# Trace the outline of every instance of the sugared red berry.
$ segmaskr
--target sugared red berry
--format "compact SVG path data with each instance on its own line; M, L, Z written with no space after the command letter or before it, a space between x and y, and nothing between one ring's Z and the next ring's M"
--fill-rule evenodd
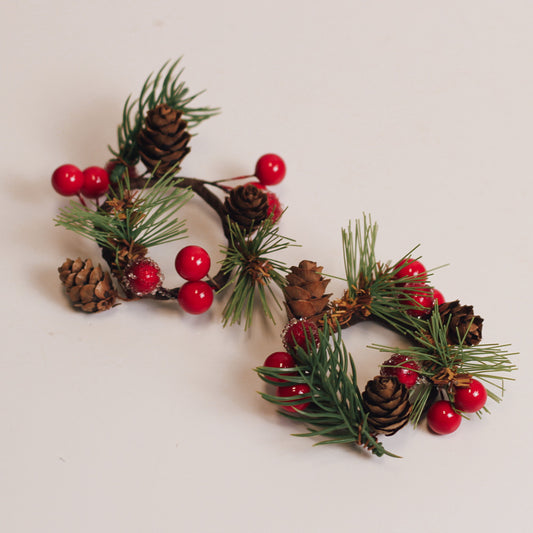
M143 258L133 263L127 267L124 273L123 284L127 290L138 296L143 296L154 293L161 285L163 280L163 276L159 267L156 262L148 258Z
M398 280L402 278L408 278L405 282L425 282L427 279L427 274L426 269L420 261L409 258L405 258L395 265L394 269L395 271L394 278Z
M380 372L384 376L396 377L400 383L402 383L408 388L413 387L416 383L419 376L418 371L420 368L418 364L407 356L398 354L394 354L391 358L384 362Z
M436 303L438 305L445 303L445 299L442 293L438 290L434 288L433 289L433 293L434 303Z
M210 268L211 262L209 254L200 246L190 245L180 250L175 259L175 267L178 274L183 278L189 281L196 281L200 280L206 276Z
M260 157L256 164L255 175L263 185L275 185L281 182L285 176L286 170L285 164L282 158L275 154L269 153Z
M305 384L297 384L290 386L282 386L278 387L277 392L277 396L284 398L288 398L302 395L308 395L310 391L309 385ZM310 401L304 401L301 403L289 405L282 405L281 407L289 412L295 412L296 409L301 411L305 409L310 403ZM286 400L291 402L295 400L295 398L292 400Z
M59 167L53 172L51 180L53 187L58 194L65 196L72 196L80 193L84 183L84 176L81 170L75 166L70 164L66 164Z
M401 301L402 303L407 306L406 312L412 316L419 317L423 317L429 314L434 304L433 289L424 283L412 282L404 284L404 291L407 297Z
M471 413L475 412L483 408L487 399L487 392L483 384L476 379L472 379L470 385L467 387L457 387L455 390L454 404L457 409L464 412Z
M213 289L206 281L189 281L180 288L177 299L183 310L191 314L201 314L207 311L211 307L213 300Z
M109 188L109 176L107 171L103 168L96 166L92 166L87 168L83 171L84 181L81 192L85 197L94 199L98 198L107 192Z
M427 413L427 422L430 429L435 433L443 435L452 433L457 430L461 423L461 415L454 410L450 402L443 400L439 400L430 407Z
M306 350L308 345L312 345L313 341L317 346L319 342L318 328L317 328L316 324L306 319L297 320L293 319L287 324L282 333L282 338L285 349L289 352L295 350L297 345Z
M274 352L267 357L265 361L263 366L271 368L280 369L294 368L297 365L294 359L288 352ZM279 378L268 376L268 381L281 383L282 382L286 382L287 380ZM296 375L295 371L282 374L287 376Z

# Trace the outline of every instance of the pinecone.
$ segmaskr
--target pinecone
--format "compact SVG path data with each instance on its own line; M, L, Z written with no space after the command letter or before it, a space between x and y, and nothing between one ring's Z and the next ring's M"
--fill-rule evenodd
M369 414L368 419L368 423L377 433L381 433L387 436L392 435L407 424L411 413L412 407L409 401L409 392L405 385L399 382L396 377L381 376L377 376L367 383L363 396L366 410Z
M68 295L73 305L83 311L90 313L108 310L115 304L117 293L113 286L110 276L108 272L103 272L100 266L94 267L90 258L83 262L79 257L74 261L68 258L58 269L60 279L64 285Z
M316 323L322 318L326 311L331 293L325 294L326 288L331 279L322 277L323 267L319 266L314 261L302 260L297 267L295 265L290 268L291 272L285 277L288 283L284 290L287 312L289 320L293 318L306 318Z
M156 177L161 177L171 169L178 172L181 160L189 153L190 149L187 145L190 139L190 135L187 130L187 122L181 118L182 112L172 108L166 104L161 104L148 111L143 129L139 133L137 141L141 159L145 166Z
M446 325L449 321L447 332L447 338L449 343L455 345L459 344L461 340L466 345L473 346L479 344L482 338L482 326L483 320L480 316L474 315L473 306L461 305L458 299L451 302L447 302L439 305L439 311L442 322Z
M236 222L245 232L252 232L268 215L268 198L266 192L258 188L253 184L248 184L239 186L232 189L224 204L227 212L232 221Z

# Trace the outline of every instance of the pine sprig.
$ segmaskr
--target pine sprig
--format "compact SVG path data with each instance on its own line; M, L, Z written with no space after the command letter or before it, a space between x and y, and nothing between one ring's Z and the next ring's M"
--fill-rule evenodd
M187 121L188 128L192 129L205 120L219 113L219 108L201 107L193 107L192 102L205 91L201 91L191 95L187 86L180 79L183 69L176 72L177 67L181 60L180 58L171 64L167 61L163 66L154 76L153 72L146 80L137 99L132 99L131 94L127 99L123 108L122 121L117 130L118 149L109 148L113 155L126 165L135 165L139 159L137 139L143 124L145 113L160 104L166 104L174 109L182 111L183 119Z
M319 330L319 342L315 343L313 339L308 339L306 350L299 346L293 355L298 364L296 368L282 370L263 366L255 369L265 382L271 383L270 378L278 378L289 373L298 373L290 376L288 386L295 383L306 383L310 389L309 394L290 397L282 397L260 392L263 398L280 407L280 413L291 419L306 423L308 432L295 435L322 439L316 444L355 444L371 450L377 456L387 455L397 457L386 450L370 430L367 421L368 416L365 411L362 396L357 384L356 367L342 340L340 326L334 334L326 323L323 330ZM290 413L282 407L298 405L305 401L313 402L305 409Z
M183 238L186 231L185 222L175 218L176 213L193 195L190 189L177 187L173 172L169 172L150 187L146 187L140 191L130 192L127 175L124 183L120 182L110 189L106 202L94 211L73 200L66 208L60 209L59 214L54 220L56 224L95 241L100 247L110 249L117 253L121 248L134 245L149 247L174 241Z
M281 306L272 288L272 284L282 289L286 283L285 276L289 269L284 262L273 259L271 256L291 246L295 246L294 240L280 235L278 227L274 225L273 218L269 217L260 225L255 233L251 235L243 231L239 225L228 219L230 239L229 245L221 248L225 255L221 269L222 273L228 276L228 282L221 290L233 284L233 291L223 310L223 325L241 323L243 316L245 320L245 329L249 328L252 322L254 302L258 296L265 316L275 322L270 306L269 299L281 309Z
M423 380L421 386L414 389L411 398L413 409L411 420L415 426L418 422L423 413L433 385L431 380L446 368L452 370L455 375L465 374L486 383L488 396L496 402L500 401L504 391L504 383L508 380L514 380L508 374L517 369L516 365L512 364L509 357L517 354L506 351L508 345L489 344L473 346L464 345L464 338L456 345L448 344L448 339L447 331L450 326L449 320L443 324L437 305L433 310L429 321L423 321L410 317L406 320L411 322L412 330L419 333L415 335L416 345L405 349L393 348L375 344L371 347L383 352L403 355L417 362L420 367L419 373ZM445 386L442 392L449 395L453 402L453 390L446 390Z

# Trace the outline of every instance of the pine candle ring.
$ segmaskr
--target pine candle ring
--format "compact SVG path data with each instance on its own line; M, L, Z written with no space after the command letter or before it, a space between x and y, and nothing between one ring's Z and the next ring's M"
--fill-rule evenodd
M210 180L178 176L181 162L189 154L190 130L220 111L210 107L194 107L190 104L200 93L190 96L188 89L174 72L180 60L170 65L165 64L154 77L148 76L137 100L126 99L123 112L123 121L118 128L118 149L110 149L113 157L104 168L93 166L82 171L73 164L59 166L52 175L52 185L60 195L77 197L55 219L56 224L96 241L111 272L105 272L90 260L68 259L59 267L60 278L74 307L89 313L103 311L114 307L118 297L124 301L146 298L161 300L177 300L184 310L193 314L205 313L213 300L213 293L233 284L236 289L230 297L223 312L224 324L246 320L246 328L251 324L253 302L258 292L266 315L272 317L266 294L272 292L270 283L282 287L287 269L284 263L271 259L271 254L292 245L292 240L279 235L276 224L282 214L279 199L265 186L281 182L285 175L285 164L278 155L266 154L257 160L255 172L229 179ZM186 281L181 287L168 288L163 285L164 276L157 264L148 254L150 247L182 239L186 230L183 222L176 217L177 212L195 193L217 214L228 243L224 248L225 256L217 273L209 276L211 259L204 249L194 245L186 247L177 254L175 262L176 270ZM233 186L227 183L246 179L244 184ZM139 174L139 163L146 169ZM119 283L120 295L113 282Z
M411 422L416 426L425 414L430 429L436 434L447 434L456 430L467 413L489 412L484 405L488 397L499 402L505 380L512 379L507 374L516 369L503 345L480 345L483 319L475 314L472 307L461 305L459 301L445 302L442 294L428 283L429 273L419 260L411 257L414 249L393 265L377 261L374 254L378 226L366 217L342 232L347 288L341 298L330 301L332 294L326 292L329 281L316 262L306 260L291 268L284 291L288 322L281 335L285 352L272 353L256 371L271 389L261 393L262 397L280 408L280 413L296 421L305 423L308 431L297 435L318 438L318 444L353 444L367 449L377 456L388 455L396 457L378 440L380 435L391 436ZM369 346L389 356L382 364L380 374L367 383L363 392L358 388L355 362L342 340L342 330L365 320L374 320L404 336L413 345L406 349L376 345Z

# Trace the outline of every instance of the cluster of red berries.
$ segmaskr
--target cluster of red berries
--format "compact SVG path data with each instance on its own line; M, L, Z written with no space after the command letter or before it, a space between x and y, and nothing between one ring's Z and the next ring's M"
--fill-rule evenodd
M87 198L96 199L104 195L109 190L109 174L106 169L96 166L91 166L82 171L74 165L70 164L64 164L57 168L52 175L52 185L56 192L64 196L82 195Z
M440 305L446 301L440 291L427 284L427 272L425 266L419 261L411 258L407 258L400 261L394 268L394 272L393 277L404 290L406 297L402 303L407 307L406 312L412 316L419 317L424 317L428 315L435 304Z
M185 312L192 314L200 314L205 312L211 307L213 300L213 289L207 282L202 280L208 274L211 264L210 256L202 247L191 245L180 250L175 259L175 267L178 274L187 281L179 290L177 298L178 302ZM163 275L157 263L151 259L145 257L129 265L123 276L123 284L127 290L140 297L152 294L162 285Z
M483 408L487 399L487 392L482 383L475 379L471 379L470 385L465 387L455 387L453 395L453 402L446 400L439 400L430 407L427 414L427 422L430 429L437 434L449 434L458 429L462 419L461 413L474 413ZM381 366L381 375L395 377L408 388L412 387L418 382L420 367L415 361L404 355L395 354Z
M294 358L289 352L293 352L299 346L305 349L309 342L313 342L318 345L319 339L317 326L312 321L305 320L293 320L288 323L282 334L283 343L286 351L274 352L267 357L263 365L265 367L279 369L281 374L290 379L284 379L280 377L272 377L264 378L272 383L279 384L277 388L277 396L286 399L288 405L281 406L289 412L301 411L305 409L309 406L310 402L306 400L300 403L294 403L299 396L309 395L310 391L310 387L304 383L291 383L290 377L298 374L296 369L297 364Z

